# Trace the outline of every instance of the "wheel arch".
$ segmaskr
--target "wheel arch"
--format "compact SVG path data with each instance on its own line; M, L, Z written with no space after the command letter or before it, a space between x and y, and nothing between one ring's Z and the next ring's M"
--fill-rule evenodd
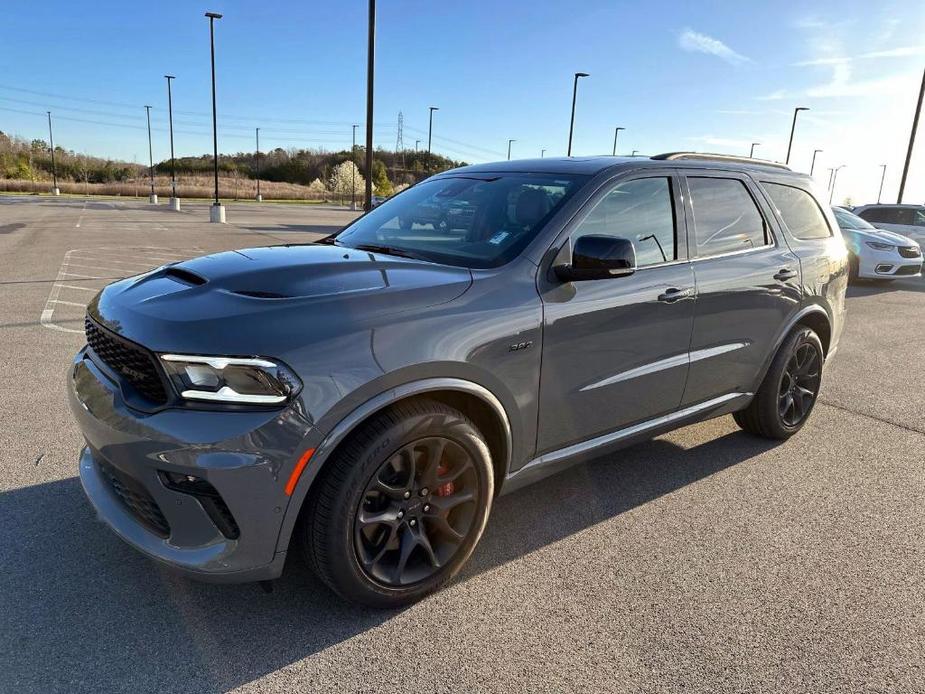
M460 378L428 378L395 387L365 402L353 410L332 428L317 447L296 486L286 509L276 547L277 553L286 551L302 508L312 485L323 471L327 463L353 431L379 412L400 402L421 398L430 398L454 407L470 417L485 436L491 452L495 481L495 495L499 493L510 466L513 443L510 418L500 400L489 390L480 384Z
M832 336L832 320L824 307L817 304L810 304L794 314L779 333L763 364L759 376L753 386L752 392L756 392L764 380L774 358L786 338L797 326L805 326L815 331L818 335L823 347L824 357L828 357Z

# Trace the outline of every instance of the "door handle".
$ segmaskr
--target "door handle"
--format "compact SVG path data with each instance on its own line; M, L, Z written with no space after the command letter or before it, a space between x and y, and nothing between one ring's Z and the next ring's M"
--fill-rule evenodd
M686 288L671 287L665 290L666 291L658 296L658 301L666 303L673 303L682 299L690 297L694 295L694 289L690 287Z
M797 276L797 272L789 268L784 268L779 271L773 276L774 279L780 281L786 281L794 278Z

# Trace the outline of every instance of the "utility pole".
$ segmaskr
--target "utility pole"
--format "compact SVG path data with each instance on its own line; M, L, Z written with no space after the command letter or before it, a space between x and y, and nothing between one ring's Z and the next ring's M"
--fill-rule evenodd
M175 155L174 152L174 142L172 118L172 96L171 81L176 77L172 75L164 75L167 81L168 91L168 103L169 125L171 160L171 174L172 196L169 201L170 209L178 211L180 208L176 190Z
M55 153L53 138L52 123L51 112L48 110L49 136L50 148L53 177L53 187L52 194L58 196L60 193L57 182L56 172Z
M612 156L616 156L617 143L618 137L619 132L626 129L623 127L616 127L615 129L613 145Z
M211 78L212 106L213 134L213 141L214 155L213 159L214 179L214 201L210 209L210 223L225 223L225 210L219 200L218 159L217 132L217 117L216 94L214 37L214 20L222 18L222 14L206 11L205 16L209 18L210 22Z
M375 37L376 0L368 0L368 33L367 90L366 135L366 173L364 210L369 211L372 207L372 187L374 96Z
M792 125L788 146L787 154L785 164L789 165L789 163L794 135L795 127L797 116L800 111L805 111L810 109L807 107L796 107L794 110Z
M923 96L925 96L925 70L923 70L923 76L909 140L908 148L899 189L897 203L901 205L903 197L905 185L913 151L916 134L923 101Z
M147 125L149 145L149 161L150 183L150 189L149 202L152 204L157 204L157 196L155 192L154 172L153 163L153 153L151 131L150 114L151 106L145 105L147 120Z
M815 149L813 153L812 161L811 164L811 168L809 174L811 176L813 175L814 167L817 155L819 153L823 152L823 150L819 149Z
M590 76L589 73L578 72L574 74L573 89L573 96L571 108L571 113L569 135L567 152L567 156L571 156L575 114L577 95L577 85L579 78Z
M882 170L880 186L878 194L877 203L880 204L884 183L885 177L885 173L887 165L882 163L880 166Z
M431 106L429 109L429 118L428 141L428 145L427 152L431 154L432 148L432 133L433 115L434 111L439 110L439 107L435 107Z
M256 202L262 202L262 196L260 192L260 158L259 133L260 127L255 128L256 140L255 167L256 165Z

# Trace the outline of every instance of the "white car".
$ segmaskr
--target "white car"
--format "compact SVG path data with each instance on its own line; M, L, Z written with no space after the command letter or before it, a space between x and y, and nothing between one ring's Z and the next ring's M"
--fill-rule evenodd
M917 242L920 247L925 247L925 205L917 204L881 204L877 203L855 207L851 211L879 229L893 231L908 237Z
M842 208L833 207L833 211L850 254L850 279L862 278L873 279L892 279L900 277L920 276L923 260L921 248L916 241L894 232L876 228L860 217Z

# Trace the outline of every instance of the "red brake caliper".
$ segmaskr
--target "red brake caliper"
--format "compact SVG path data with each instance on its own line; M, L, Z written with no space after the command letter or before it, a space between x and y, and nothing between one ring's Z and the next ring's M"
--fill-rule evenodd
M452 481L440 485L435 491L435 495L442 497L449 496L453 494L455 490L455 485ZM437 466L437 475L441 476L447 473L450 469L442 463Z

